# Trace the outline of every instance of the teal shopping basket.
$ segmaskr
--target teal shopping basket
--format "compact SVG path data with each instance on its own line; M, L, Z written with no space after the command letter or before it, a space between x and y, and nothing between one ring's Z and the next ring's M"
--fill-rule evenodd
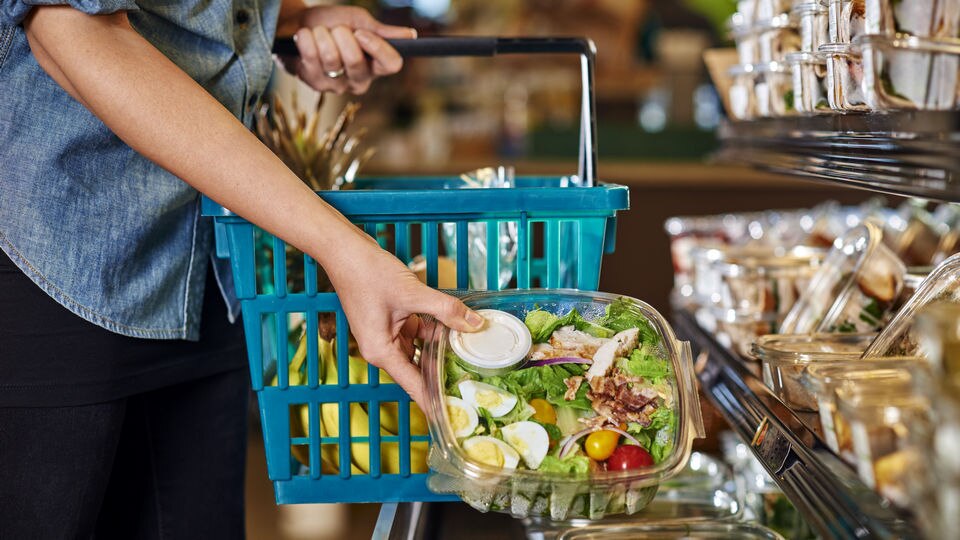
M349 326L336 294L323 291L323 272L311 257L287 248L285 243L205 197L202 214L215 218L217 256L229 259L241 305L253 388L258 398L269 478L274 484L277 503L452 501L452 497L431 493L426 486L425 454L429 439L419 417L411 413L409 396L397 385L386 380L377 368L360 364L350 355ZM592 185L592 165L585 174L582 158L580 177L519 177L506 188L474 188L459 178L369 178L356 180L354 190L322 192L317 194L406 263L422 257L428 285L437 287L442 255L454 262L457 288L465 289L480 279L488 289L567 286L594 291L598 287L602 256L614 250L616 213L628 208L628 188L614 185ZM591 137L581 137L581 158L593 156ZM513 242L510 259L504 260L504 245ZM481 262L485 280L475 272L473 262ZM296 350L302 334L306 356ZM332 340L321 337L328 322L335 329L326 332Z

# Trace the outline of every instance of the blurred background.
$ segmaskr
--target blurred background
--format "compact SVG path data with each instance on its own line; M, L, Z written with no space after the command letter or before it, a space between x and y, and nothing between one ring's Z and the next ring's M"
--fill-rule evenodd
M710 155L718 146L714 132L724 119L723 106L702 59L706 50L728 46L723 23L735 10L734 0L360 0L348 3L365 7L384 22L415 27L421 35L586 36L598 47L595 82L600 180L630 186L632 210L619 214L616 253L604 259L600 289L635 296L668 313L673 275L663 221L671 216L807 207L829 199L852 205L872 196L865 192L785 178L734 165L712 163ZM367 129L363 141L375 151L358 172L362 175L458 175L484 167L511 165L518 174L574 175L579 141L580 82L579 61L575 56L411 59L399 75L377 81L367 95L358 98L327 96L321 110L321 123L332 123L349 100L361 104L351 129ZM370 538L378 505L308 505L276 508L266 474L256 416L252 420L248 481L248 534L250 538ZM287 103L310 111L318 96L293 78L278 73L273 95Z

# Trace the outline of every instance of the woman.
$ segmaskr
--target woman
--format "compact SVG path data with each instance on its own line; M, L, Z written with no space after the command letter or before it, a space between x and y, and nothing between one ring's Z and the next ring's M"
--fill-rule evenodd
M296 73L318 90L365 92L373 78L398 72L403 62L384 38L415 37L413 30L379 24L361 9L340 7L306 8L301 2L98 0L54 0L0 0L0 251L0 397L0 537L236 538L243 535L243 477L247 380L239 331L225 322L225 311L236 312L236 301L220 302L216 288L232 299L229 271L212 256L212 224L199 216L198 190L314 257L323 266L339 294L362 354L387 370L417 401L422 397L422 379L409 357L420 326L416 313L432 314L449 326L469 331L483 320L457 300L421 285L406 267L311 192L247 128L274 66L269 51L275 30L294 33L301 54Z

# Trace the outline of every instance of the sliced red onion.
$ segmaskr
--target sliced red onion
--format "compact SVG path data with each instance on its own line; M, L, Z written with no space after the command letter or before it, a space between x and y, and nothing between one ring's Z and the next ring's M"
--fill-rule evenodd
M584 364L592 364L593 360L589 359L577 357L559 357L555 358L551 358L533 361L528 363L525 367L536 367L569 363Z
M616 427L609 426L602 429L609 430L620 434L629 440L633 443L642 448L642 446L636 438L626 431L620 429Z
M567 455L579 439L586 435L598 430L600 428L592 427L583 430L572 435L568 436L568 440L562 444L558 456L561 460Z

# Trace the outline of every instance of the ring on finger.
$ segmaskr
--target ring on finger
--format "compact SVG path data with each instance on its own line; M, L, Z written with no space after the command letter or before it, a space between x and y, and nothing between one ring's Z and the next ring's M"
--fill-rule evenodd
M339 68L341 69L330 71L332 70L325 71L326 76L331 79L337 79L341 77L345 74L345 68Z

